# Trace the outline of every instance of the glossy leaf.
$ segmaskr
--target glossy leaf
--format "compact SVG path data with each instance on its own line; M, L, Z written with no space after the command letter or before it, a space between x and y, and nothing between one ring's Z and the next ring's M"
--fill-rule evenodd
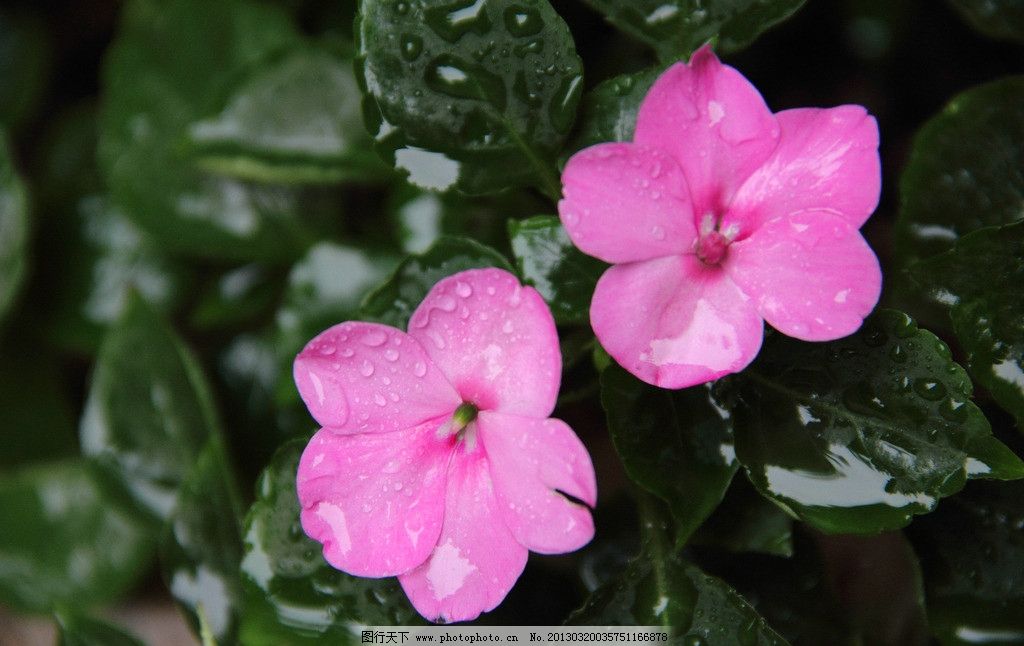
M667 545L667 525L648 518L644 521L646 538L641 553L618 578L597 589L579 610L572 614L567 623L575 625L637 625L662 626L669 630L673 643L724 646L747 644L754 646L782 645L787 644L742 597L721 580L703 572L674 553Z
M261 67L232 92L223 110L217 115L193 122L187 129L188 139L194 148L198 166L218 174L250 180L285 183L323 183L355 178L381 176L385 169L370 147L370 140L362 123L359 94L350 61L323 50L303 47L287 53L279 60Z
M174 509L177 492L209 437L216 432L217 423L208 387L194 359L165 321L148 305L136 297L131 300L123 316L109 331L101 347L80 429L82 450L116 474L145 510L158 519L167 519Z
M88 195L79 200L74 218L68 218L71 231L66 228L59 252L54 254L54 269L48 269L44 284L52 287L53 296L47 323L61 344L78 351L95 353L107 328L123 315L133 292L156 309L167 313L187 297L193 274L180 264L173 262L155 242L104 195Z
M556 321L561 324L584 324L589 322L589 307L595 284L608 265L579 251L572 243L556 216L536 216L523 220L508 220L508 229L512 252L518 269L525 282L535 287L548 304Z
M358 70L366 97L364 109L383 156L418 186L439 191L455 187L470 193L492 192L511 186L535 184L552 197L560 195L560 184L553 159L573 124L582 86L582 69L569 29L547 1L518 2L511 0L430 0L426 2L393 2L389 0L363 0L357 26L360 45Z
M783 509L758 493L744 475L734 477L722 501L691 538L691 544L712 547L733 552L752 552L789 558L793 553L793 519Z
M944 645L979 644L1010 644L1024 642L1024 579L1020 575L1024 567L1024 483L971 483L962 494L942 502L937 512L914 523L908 532L920 557L924 575L929 620L934 633Z
M180 490L176 506L167 524L160 546L161 567L171 594L184 610L197 635L208 629L217 643L235 643L241 600L238 567L241 559L240 510L234 482L220 436L214 436L207 441Z
M580 116L575 133L565 149L571 153L586 147L604 142L615 141L632 141L639 107L653 83L664 70L664 66L657 66L634 73L621 75L601 82L584 95L580 109Z
M952 361L947 346L903 313L884 310L869 318L858 332L844 339L825 343L806 343L777 334L767 339L755 363L741 374L722 382L716 394L733 415L737 455L756 488L820 530L836 533L871 533L906 525L913 515L933 510L939 499L957 492L970 477L1009 479L1024 477L1024 463L991 435L990 425L971 399L972 385L964 370Z
M186 142L191 125L223 110L229 83L246 69L278 51L296 45L298 36L286 15L271 6L242 0L210 2L203 0L133 0L125 6L118 35L107 55L103 73L105 89L101 125L99 160L116 203L167 249L227 258L289 258L299 254L310 238L303 222L315 217L300 188L256 184L236 178L200 172Z
M117 627L108 623L87 616L64 612L57 612L57 620L59 632L56 646L145 646L141 640Z
M803 5L805 0L584 0L590 5L603 14L607 20L624 32L654 48L662 60L668 61L687 57L705 42L712 41L723 51L735 51L749 44L764 31L789 17Z
M27 267L27 252L29 233L28 195L23 181L14 168L9 145L6 138L6 131L0 128L0 322L10 308L24 278Z
M295 476L305 440L296 440L281 446L257 483L257 499L246 516L245 553L241 566L247 608L242 627L242 640L248 644L284 645L312 643L356 643L357 637L349 625L406 625L419 622L417 616L394 578L376 579L353 577L331 567L323 558L321 546L304 534L299 522L299 507L296 493Z
M1016 416L1019 426L1024 428L1024 222L999 227L989 227L966 235L958 240L953 249L916 264L910 269L917 282L933 293L936 299L948 304L957 338L967 354L967 365L974 378L988 390L1001 405ZM984 272L978 272L979 262L983 262Z
M718 407L705 387L671 391L644 384L616 365L605 369L601 376L601 397L613 442L629 476L638 484L668 503L675 523L675 541L681 546L721 501L737 469L729 414Z
M512 268L504 256L492 249L467 238L447 237L441 238L425 252L410 256L399 265L392 276L382 285L368 294L361 308L361 319L374 321L405 329L409 318L431 288L441 279L461 271L473 268L496 267L512 272Z
M974 27L983 34L996 39L1024 42L1024 6L1018 0L950 0L950 4Z
M250 263L223 272L213 277L202 288L190 316L193 326L202 329L214 329L242 325L272 310L283 290L283 277L279 271L260 263Z
M0 478L0 600L13 607L35 612L49 612L57 606L83 608L114 600L132 585L144 571L152 552L153 543L149 530L139 524L135 516L110 497L98 474L85 461L72 460L32 467Z
M900 183L901 209L895 230L897 251L904 266L952 248L957 239L983 227L1012 223L1022 218L1020 205L1024 198L1024 148L1019 144L1024 138L1024 111L1019 110L1024 98L1024 75L1002 79L971 89L955 97L942 112L927 122L917 135Z

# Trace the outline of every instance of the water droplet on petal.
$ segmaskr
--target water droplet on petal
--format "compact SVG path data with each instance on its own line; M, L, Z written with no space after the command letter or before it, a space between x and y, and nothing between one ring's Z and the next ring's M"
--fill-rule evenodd
M400 355L398 351L392 348L387 348L383 354L385 359L392 362L399 360Z
M416 377L421 378L425 376L427 369L425 363L421 362L417 362L413 368L413 373Z
M437 303L438 308L446 312L450 312L454 311L457 305L455 299L451 297L446 295L438 296Z
M362 336L362 342L369 347L378 347L384 344L387 339L387 334L379 330L373 330Z
M459 297L464 298L471 296L473 292L472 287L468 284L461 281L458 281L455 286L455 292Z
M379 406L382 407L386 405L387 401L384 396L379 393L374 395L374 403Z
M360 368L360 373L365 377L369 377L373 375L375 369L373 364L368 360L363 362Z

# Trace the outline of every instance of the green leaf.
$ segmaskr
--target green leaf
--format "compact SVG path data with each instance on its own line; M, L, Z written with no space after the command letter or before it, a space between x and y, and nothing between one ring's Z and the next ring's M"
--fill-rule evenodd
M958 240L953 249L916 264L910 270L916 281L934 294L934 298L948 304L957 338L967 354L968 368L976 380L988 389L1001 405L1015 415L1020 428L1024 428L1024 221L1000 227L989 227L966 235ZM983 264L984 272L978 272L979 264Z
M762 646L787 644L742 597L725 583L685 561L669 549L666 536L667 525L648 516L644 520L645 541L640 554L618 578L597 589L579 610L570 615L567 623L574 625L637 625L662 626L670 632L673 643L725 646L744 644Z
M556 321L561 324L585 324L589 322L589 306L597 281L608 265L582 253L576 248L555 216L536 216L523 220L508 220L508 233L517 268L526 283L534 286L548 304Z
M86 461L73 460L28 468L0 478L0 601L13 607L32 612L48 612L58 606L84 608L113 600L123 593L144 573L154 545L148 529L140 525L136 517L107 495L107 487Z
M1020 575L1024 568L1024 483L979 483L970 483L962 494L944 501L936 512L915 522L909 530L909 535L920 557L924 576L929 621L933 632L943 645L980 644L1016 644L1024 642L1024 579Z
M1021 204L1024 200L1024 150L1020 143L1024 138L1024 75L1002 79L970 89L954 98L941 113L928 121L917 135L900 183L901 208L895 231L895 248L903 265L949 250L960 237L986 226L996 226L1019 221L1022 217Z
M245 553L241 566L247 609L240 634L244 643L255 645L285 645L313 643L355 643L357 638L349 624L372 625L406 625L418 622L418 618L395 579L371 579L350 576L330 566L323 558L320 545L305 535L300 524L295 480L299 459L306 444L306 440L296 440L281 446L257 483L257 499L246 516Z
M467 269L493 267L513 272L511 265L500 253L489 247L480 244L470 239L444 236L423 253L410 256L401 263L390 278L367 296L361 307L361 318L386 324L404 330L413 312L434 285L443 278Z
M1017 0L949 0L953 7L978 31L992 38L1003 40L1013 40L1024 43L1024 6Z
M324 50L310 47L299 47L271 63L258 68L232 92L223 110L217 115L194 122L187 129L188 140L195 149L198 167L220 174L242 179L282 183L327 183L350 179L381 177L387 171L373 150L361 118L359 92L350 61Z
M283 289L283 276L266 265L259 263L251 263L219 273L203 286L190 316L191 324L200 329L215 329L243 325L255 318L272 310L278 300Z
M7 313L24 279L27 267L27 252L29 233L28 197L24 183L13 167L13 161L5 130L0 127L0 322Z
M178 489L190 471L206 442L219 428L208 387L194 359L165 321L143 301L134 296L121 319L109 331L100 350L80 430L82 450L117 475L144 509L159 520L168 518L174 508Z
M685 59L705 42L712 41L720 51L735 51L748 45L766 30L784 20L801 8L806 0L585 0L587 4L603 14L608 21L630 36L651 46L663 61Z
M575 133L566 148L567 152L574 152L595 144L612 141L632 141L639 107L654 82L664 70L664 66L656 66L634 73L621 75L601 82L586 94L581 102L580 115Z
M644 384L616 365L605 369L601 376L601 398L613 442L630 478L669 504L675 524L675 541L681 546L721 501L738 467L735 458L729 414L718 407L705 387L671 391Z
M133 292L159 311L169 312L188 296L194 277L189 269L172 261L155 242L104 195L87 195L78 202L77 211L61 232L53 268L45 268L44 284L50 288L52 295L47 317L50 329L60 344L77 351L94 353L101 342L106 329L123 315Z
M179 492L177 504L166 526L160 547L161 568L171 594L183 609L197 636L208 629L217 641L227 644L235 643L241 599L238 569L241 558L240 510L234 481L220 436L213 436L207 441Z
M776 333L767 339L755 363L744 372L721 382L715 393L732 413L737 455L756 488L819 530L834 533L872 533L906 525L913 515L931 511L940 499L959 491L969 477L1012 479L1024 476L1024 463L991 435L990 425L971 399L972 385L964 370L951 360L947 346L903 313L884 310L869 318L858 332L846 338L826 343L805 343Z
M31 117L49 83L53 56L52 45L42 11L30 13L20 10L11 10L9 5L0 12L0 125L15 130Z
M708 518L697 530L691 539L690 544L713 547L733 552L751 552L786 557L793 555L793 519L778 506L759 494L744 475L734 478L722 501Z
M57 646L144 646L144 642L119 628L108 623L83 615L61 611L56 614L59 631Z
M99 152L100 163L116 203L168 249L223 258L294 258L313 238L306 228L309 220L325 216L312 206L310 191L296 187L257 184L230 177L201 173L187 141L191 125L223 110L230 83L277 52L294 46L299 38L286 14L269 5L240 0L209 2L202 0L133 0L125 6L118 36L108 52L103 71L104 93ZM325 210L333 218L334 207Z
M357 69L365 94L364 110L381 152L390 163L407 173L411 182L425 188L444 190L454 187L469 193L483 193L533 183L555 199L560 193L560 180L553 160L573 124L582 86L582 67L568 28L546 0L430 0L426 2L393 2L389 0L363 0L357 25L360 48Z

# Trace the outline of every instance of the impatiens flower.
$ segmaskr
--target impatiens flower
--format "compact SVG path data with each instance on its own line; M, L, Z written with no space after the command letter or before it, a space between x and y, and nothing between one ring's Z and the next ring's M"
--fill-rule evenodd
M590 541L594 532L590 509L563 494L593 506L596 502L595 477L589 454L566 423L551 418L560 382L561 354L552 315L538 293L501 269L463 271L436 284L411 317L408 332L375 323L348 322L332 327L309 342L294 362L294 379L310 413L323 427L311 440L301 458L297 478L303 529L322 545L326 561L343 572L366 577L396 576L418 612L430 620L469 621L500 603L524 569L528 550L548 554L573 551Z
M803 108L771 113L755 88L736 69L722 65L707 45L688 64L676 63L658 78L639 108L633 143L603 143L580 151L569 160L563 172L564 198L559 204L560 219L574 243L584 252L614 264L599 280L591 305L591 324L602 345L619 364L647 383L675 389L713 380L748 366L762 345L763 320L787 335L810 341L832 340L855 332L879 299L881 276L877 259L858 231L877 205L880 189L877 122L861 107L849 105L830 109Z

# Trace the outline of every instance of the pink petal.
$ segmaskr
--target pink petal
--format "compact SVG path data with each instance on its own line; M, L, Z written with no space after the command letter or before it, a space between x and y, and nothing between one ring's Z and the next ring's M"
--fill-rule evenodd
M496 607L505 597L524 569L528 552L515 539L502 521L497 506L485 454L480 450L467 454L457 450L449 470L444 523L435 548L427 561L416 569L399 576L399 581L416 610L427 619L451 622L473 620L480 614Z
M723 228L734 222L739 225L742 238L770 219L808 209L824 209L837 212L856 229L863 224L877 206L880 192L881 174L878 150L879 139L877 123L862 106L848 105L830 109L805 108L783 111L776 115L781 131L780 142L772 158L753 174L739 190L723 223Z
M687 255L613 266L599 280L591 306L591 324L601 344L620 365L645 382L667 388L681 388L713 380L744 368L759 351L764 325L754 306L719 267L705 267L695 256Z
M297 478L297 492L302 507L301 522L306 534L323 544L324 557L332 566L354 575L374 577L391 576L407 571L423 563L431 552L441 531L444 508L443 500L448 462L452 452L451 443L436 438L435 433L442 420L434 420L414 428L388 433L338 435L324 428L313 437L301 457Z
M459 397L416 340L403 332L388 326L371 323L347 322L332 327L310 341L295 360L293 368L295 383L312 416L322 425L336 432L385 432L408 428L453 411L460 403Z
M757 90L735 69L721 64L710 48L706 46L695 52L688 65L676 63L660 76L645 98L639 110L634 138L636 144L660 148L670 153L681 166L690 189L694 211L700 220L706 213L721 214L743 182L770 157L779 137L779 127Z
M500 269L476 269L458 273L437 283L412 315L408 333L418 340L464 401L471 402L479 408L546 418L553 410L560 381L561 357L558 338L550 310L534 288L523 287L513 275Z
M569 426L560 420L529 418L482 411L477 421L480 438L486 452L498 505L505 523L520 544L532 551L549 554L571 552L588 543L595 533L589 508L570 501L556 490L566 493L593 507L596 503L596 487L594 470L587 450Z
M561 221L575 245L588 254L613 263L641 260L679 253L689 249L696 234L689 192L681 169L673 158L660 150L627 143L606 143L589 147L573 155L565 166L562 176L564 198L558 204Z
M726 266L730 275L743 290L752 297L764 319L778 330L790 336L811 341L831 340L848 335L857 330L878 301L881 287L881 274L877 258L856 228L840 216L824 211L806 211L786 217L777 218L766 223L748 239L736 242L730 248Z

